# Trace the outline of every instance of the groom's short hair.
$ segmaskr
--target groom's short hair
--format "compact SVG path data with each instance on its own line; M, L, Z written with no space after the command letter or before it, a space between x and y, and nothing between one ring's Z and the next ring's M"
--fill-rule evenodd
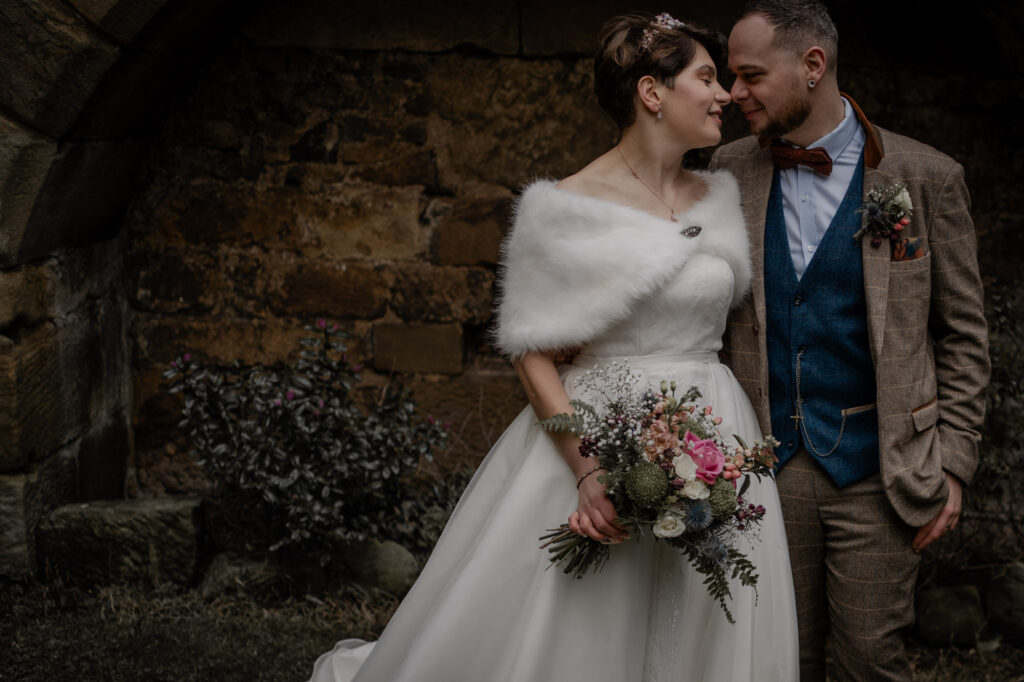
M825 52L828 70L835 72L838 56L838 32L830 15L823 3L817 0L751 0L744 5L740 19L753 15L762 15L775 29L773 44L777 47L793 49L801 53L815 45L822 47Z

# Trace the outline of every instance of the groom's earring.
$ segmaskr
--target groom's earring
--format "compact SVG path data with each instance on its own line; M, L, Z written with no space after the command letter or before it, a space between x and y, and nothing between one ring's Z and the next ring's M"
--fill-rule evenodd
M812 79L808 81L808 87L812 89L816 86L816 81Z

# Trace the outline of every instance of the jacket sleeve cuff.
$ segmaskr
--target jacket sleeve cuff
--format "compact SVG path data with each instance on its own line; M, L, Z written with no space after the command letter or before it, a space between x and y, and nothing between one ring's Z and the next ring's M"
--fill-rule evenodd
M943 470L955 475L965 486L970 484L978 465L978 439L977 435L966 434L955 430L946 425L940 424L938 436L940 441L942 466Z

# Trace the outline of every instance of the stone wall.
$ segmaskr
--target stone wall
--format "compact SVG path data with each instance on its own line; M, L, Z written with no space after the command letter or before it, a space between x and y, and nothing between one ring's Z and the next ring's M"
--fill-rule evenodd
M0 350L0 573L14 574L34 567L33 529L48 509L70 500L203 492L210 484L188 455L176 423L176 403L160 386L160 373L175 355L187 351L213 361L283 361L295 351L302 325L322 316L339 322L350 334L350 355L367 365L368 392L396 379L412 386L425 410L454 424L454 445L443 466L475 463L525 402L514 375L487 344L497 251L517 188L534 177L569 174L614 143L614 130L593 101L589 54L602 21L621 11L666 9L612 1L547 3L530 0L346 3L318 0L255 3L226 0L12 0L0 11ZM972 191L983 271L989 292L1016 292L1022 209L1019 194L1024 131L1014 123L1021 97L1023 10L1008 0L980 4L968 14L914 11L913 3L829 2L841 33L840 81L878 124L932 144L963 162ZM726 30L740 1L667 10ZM743 120L727 115L726 140L745 135ZM991 518L1009 513L1004 494Z

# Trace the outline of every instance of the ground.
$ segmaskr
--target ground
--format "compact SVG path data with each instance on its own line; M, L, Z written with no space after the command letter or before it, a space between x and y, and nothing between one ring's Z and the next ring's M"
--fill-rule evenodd
M89 590L9 583L0 585L0 639L6 651L0 659L0 681L136 681L300 681L308 678L315 658L345 636L375 639L398 604L395 597L348 588L322 597L237 592L203 600L195 590L167 589L157 590L120 586ZM1003 644L994 650L930 648L912 640L909 647L917 681L1024 682L1024 650Z

